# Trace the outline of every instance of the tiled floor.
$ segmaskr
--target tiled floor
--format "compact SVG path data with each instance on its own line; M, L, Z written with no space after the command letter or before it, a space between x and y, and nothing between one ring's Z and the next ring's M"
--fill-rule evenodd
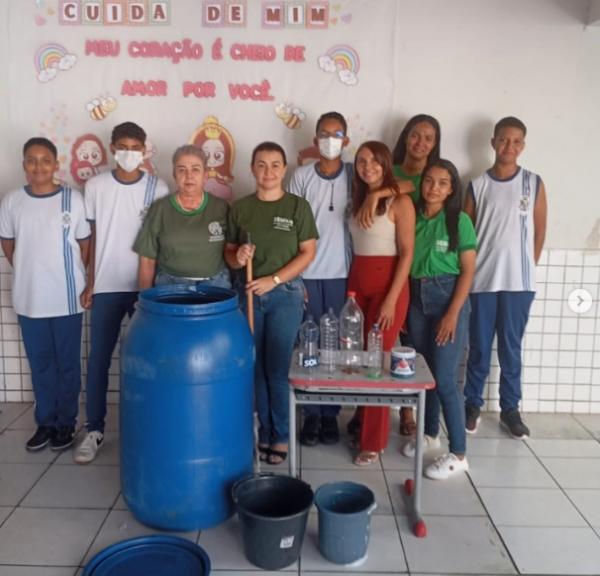
M327 481L344 479L365 483L376 493L378 507L373 516L368 560L360 567L346 568L329 563L318 552L316 511L310 515L300 562L284 571L288 574L300 571L314 576L354 571L363 573L427 575L458 574L498 575L505 574L600 574L600 415L527 415L534 438L526 442L510 440L498 426L497 414L485 414L478 436L468 439L470 474L445 482L424 481L423 508L428 530L427 539L417 539L412 533L401 486L410 473L412 462L399 454L401 439L394 432L381 463L368 470L354 468L347 445L302 449L302 475L314 488ZM48 450L33 454L25 452L24 444L34 428L31 404L4 404L0 408L0 576L75 576L94 554L113 542L154 531L139 524L130 514L120 495L117 406L111 406L106 443L95 462L86 466L73 465L70 452L57 455ZM244 559L238 521L234 518L214 529L180 534L198 543L209 553L214 571L226 576L242 576L258 570Z

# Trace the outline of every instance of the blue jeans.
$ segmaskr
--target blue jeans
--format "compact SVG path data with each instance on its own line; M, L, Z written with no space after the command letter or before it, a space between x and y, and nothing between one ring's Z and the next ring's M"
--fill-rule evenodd
M82 313L66 316L46 318L32 318L21 315L17 316L21 327L24 346L30 364L35 401L35 419L38 426L59 427L75 427L78 408L78 401L81 384L81 349Z
M435 341L437 324L446 312L454 291L457 275L441 275L435 277L411 281L411 302L408 314L408 325L411 338L416 350L423 355L429 366L436 382L436 388L426 392L425 425L425 435L436 437L439 433L440 403L448 431L450 452L461 456L466 450L466 442L464 402L458 381L458 365L466 346L469 314L469 303L467 299L459 314L453 341L439 347Z
M104 428L106 412L106 397L108 386L108 373L111 361L111 357L118 339L122 322L125 315L132 316L138 296L138 292L116 292L95 294L92 302L90 331L91 343L91 348L88 361L88 373L86 389L87 395L86 407L88 431L97 431L104 432Z
M294 344L304 311L304 287L301 279L297 279L281 284L262 296L254 296L254 336L256 351L255 374L255 404L259 420L259 442L264 445L275 444L287 444L289 437L289 382L288 375ZM244 287L241 284L238 288L242 309L246 312L247 305Z
M332 307L335 314L339 320L340 312L345 302L346 296L347 279L343 278L339 279L327 279L323 280L307 279L303 280L308 297L307 309L304 317L311 315L318 326L322 315L328 312L329 308ZM303 409L304 416L317 415L328 417L336 417L340 410L340 406L336 405L305 405Z
M521 355L522 341L530 310L535 294L534 292L515 292L501 291L497 292L471 293L470 298L472 310L470 322L470 348L467 366L467 377L464 391L466 404L477 407L483 406L483 391L490 368L492 345L494 334L497 335L498 356L500 367L500 383L499 390L501 411L510 411L518 408L521 397L521 370L522 366Z
M157 272L155 280L155 285L178 284L205 286L212 286L230 289L231 287L230 273L228 268L224 268L213 276L205 280L196 280L172 275L160 270Z

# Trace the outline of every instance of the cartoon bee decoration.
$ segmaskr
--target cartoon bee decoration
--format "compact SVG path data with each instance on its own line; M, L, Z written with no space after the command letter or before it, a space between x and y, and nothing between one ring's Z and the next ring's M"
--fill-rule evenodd
M117 106L117 102L115 98L109 95L104 97L95 98L86 104L86 108L89 113L91 118L94 120L100 121L106 118L108 114L115 110Z
M288 128L293 129L297 129L306 118L306 114L299 108L290 103L284 101L278 104L275 108L275 113Z

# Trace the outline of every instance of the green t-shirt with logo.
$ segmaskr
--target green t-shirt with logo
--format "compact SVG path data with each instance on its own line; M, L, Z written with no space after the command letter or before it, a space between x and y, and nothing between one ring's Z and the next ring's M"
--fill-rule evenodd
M433 277L443 274L459 275L461 271L460 264L460 253L467 250L473 250L477 248L477 240L475 231L471 220L467 214L462 211L459 216L458 229L458 249L449 253L448 246L449 241L445 218L445 211L443 210L431 219L427 219L422 212L418 212L416 220L414 253L410 276L417 279Z
M253 262L253 271L256 278L273 274L297 256L300 243L312 239L318 239L318 234L311 207L305 199L285 192L283 197L276 201L262 201L254 194L242 198L234 203L230 211L227 229L227 243L239 245L247 242L249 232L251 243L256 246Z
M194 278L210 278L226 266L223 257L229 206L224 200L205 192L202 204L194 211L184 211L177 202L174 194L160 199L151 205L134 245L133 250L140 255L157 260L157 269L174 276Z
M415 190L409 194L410 196L415 204L416 204L420 197L420 189L422 174L413 175L409 175L405 173L401 166L396 164L397 165L393 165L393 173L395 177L401 180L410 181L413 183Z

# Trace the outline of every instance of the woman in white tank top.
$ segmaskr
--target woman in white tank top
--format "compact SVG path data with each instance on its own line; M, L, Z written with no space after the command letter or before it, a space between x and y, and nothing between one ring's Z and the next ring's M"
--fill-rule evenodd
M389 149L381 142L370 141L360 145L355 158L355 179L353 188L352 215L350 222L354 256L348 282L348 290L356 291L356 299L365 316L365 337L374 323L379 323L383 333L383 347L386 352L393 347L405 322L409 301L408 276L412 260L415 229L415 211L410 196L397 194L397 184L392 171L392 159ZM360 431L358 442L360 451L354 462L362 467L377 461L380 453L386 447L389 430L389 408L368 408L359 409ZM394 195L379 201L374 220L369 228L361 228L356 217L367 196L387 188L394 190Z

